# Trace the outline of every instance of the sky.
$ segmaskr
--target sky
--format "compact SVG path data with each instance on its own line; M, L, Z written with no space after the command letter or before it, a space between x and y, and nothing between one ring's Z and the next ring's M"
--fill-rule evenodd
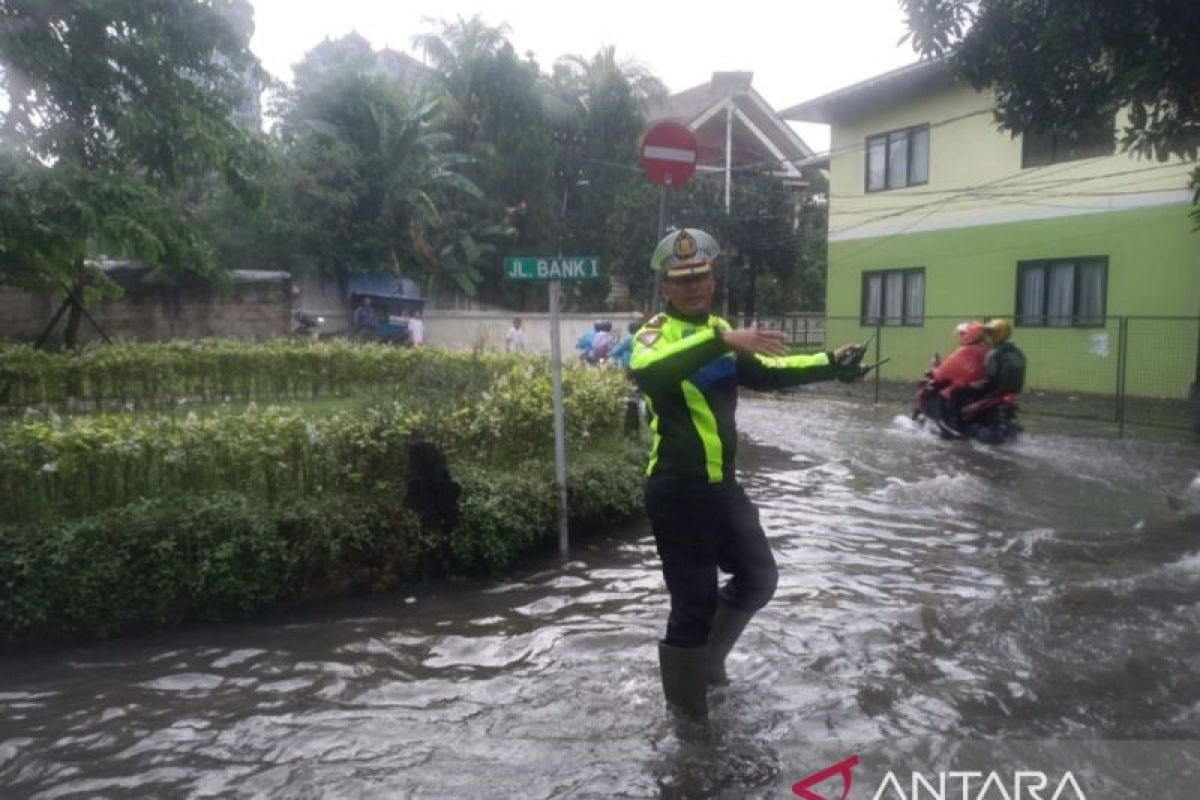
M273 76L291 82L291 66L320 41L356 31L378 48L386 46L422 57L412 46L412 36L432 30L426 20L480 15L490 25L508 24L510 39L518 53L532 52L545 71L562 54L593 54L603 46L615 44L618 57L635 59L650 68L674 92L708 81L715 70L753 71L753 86L777 111L916 60L909 44L898 45L905 28L897 0L744 0L722 3L665 3L652 0L604 0L590 2L441 0L413 3L400 0L251 0L255 10L254 52ZM797 131L817 152L828 149L829 135L827 126L796 124Z

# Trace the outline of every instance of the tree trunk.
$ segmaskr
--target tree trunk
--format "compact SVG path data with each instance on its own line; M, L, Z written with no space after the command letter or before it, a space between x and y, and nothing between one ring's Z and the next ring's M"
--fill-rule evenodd
M75 279L69 288L70 295L68 299L72 300L69 307L67 324L64 334L64 346L69 349L73 349L77 347L78 332L82 316L82 308L85 273L84 259L81 254L76 261Z

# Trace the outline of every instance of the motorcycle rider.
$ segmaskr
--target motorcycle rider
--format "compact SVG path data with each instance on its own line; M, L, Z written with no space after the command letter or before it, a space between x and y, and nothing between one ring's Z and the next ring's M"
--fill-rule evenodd
M671 602L665 638L659 643L660 672L665 698L674 711L687 718L702 720L707 717L707 687L726 682L724 660L750 619L773 596L779 574L757 510L735 478L737 385L771 390L834 378L850 381L862 377L864 346L846 345L834 353L788 355L781 333L752 328L736 330L711 311L715 285L712 267L720 248L711 234L687 227L663 237L651 259L651 268L659 274L667 309L647 322L635 336L631 361L631 375L645 394L654 434L647 470L645 501ZM720 588L719 568L733 576Z
M586 331L580 336L575 345L576 349L580 351L580 360L586 362L590 362L593 341L603 322L597 319L593 324L592 329Z
M1020 393L1024 385L1026 366L1026 359L1023 353L1011 340L1012 325L1005 319L997 318L988 321L985 327L992 344L984 360L985 381L981 389L983 396L996 395L1015 395Z
M955 327L960 346L940 363L933 366L927 375L939 390L926 398L926 406L921 409L926 417L943 421L953 427L959 423L963 406L981 396L981 388L986 377L984 364L989 348L985 335L987 331L980 321L966 321Z

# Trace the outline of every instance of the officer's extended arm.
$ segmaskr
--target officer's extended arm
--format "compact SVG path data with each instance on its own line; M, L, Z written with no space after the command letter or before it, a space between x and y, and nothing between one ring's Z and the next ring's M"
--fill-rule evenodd
M686 378L730 349L718 339L712 328L703 328L692 335L672 342L665 342L661 338L648 345L639 337L635 339L630 364L631 373L634 379L645 392L651 393L660 388L676 386Z
M771 357L738 353L738 382L752 389L763 390L780 389L803 384L833 379L841 376L842 368L838 366L833 354L825 352L807 355L794 355L779 357Z

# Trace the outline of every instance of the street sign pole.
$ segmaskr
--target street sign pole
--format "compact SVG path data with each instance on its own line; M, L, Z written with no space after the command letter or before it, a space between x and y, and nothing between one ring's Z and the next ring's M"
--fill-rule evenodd
M659 207L658 229L656 235L656 241L666 235L666 220L669 185L664 183L661 188L661 193Z
M569 549L568 518L562 372L562 351L560 325L561 285L563 280L593 280L602 277L599 256L563 256L512 256L504 258L504 275L507 280L546 281L548 285L548 302L550 315L551 373L552 380L556 494L559 513L559 549L562 556L567 557Z
M555 461L555 478L558 501L559 519L559 549L561 557L567 558L569 549L568 516L565 453L565 429L563 404L560 320L560 303L559 280L555 279L548 282L550 319L551 364Z
M665 235L668 201L671 187L683 185L694 172L698 161L697 143L691 130L685 126L675 122L668 121L656 124L643 137L641 148L641 167L651 181L661 186L657 240ZM661 295L656 293L655 308L660 310L662 301Z
M666 224L668 201L668 195L670 188L669 182L664 182L661 186L661 193L659 207L658 227L655 239L656 242L666 235ZM656 314L661 312L663 308L664 300L661 290L660 292L656 285L653 289L653 309Z

